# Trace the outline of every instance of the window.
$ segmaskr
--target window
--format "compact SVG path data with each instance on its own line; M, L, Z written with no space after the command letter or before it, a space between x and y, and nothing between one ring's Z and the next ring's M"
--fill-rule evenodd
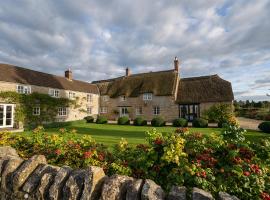
M143 96L143 100L147 100L146 101L148 100L152 100L152 93L144 93Z
M109 100L109 96L105 95L106 96L102 96L102 101L106 102L107 101Z
M30 94L31 92L31 86L17 85L17 92L21 94Z
M143 113L142 107L137 107L136 110L136 115L142 115Z
M121 96L120 99L122 101L126 101L126 96Z
M59 97L60 91L55 89L49 89L49 95L53 97Z
M69 99L75 99L77 97L75 95L77 94L75 92L71 92L71 90L68 94ZM58 95L59 95L59 94L58 93Z
M87 107L87 114L91 115L92 113L92 107Z
M107 107L101 107L100 109L100 113L107 113Z
M129 112L127 107L121 107L120 110L120 117L124 116L128 116Z
M87 94L87 102L93 102L93 95L91 94Z
M158 106L154 106L153 109L153 114L155 115L159 115L160 113L160 107Z
M58 108L58 116L67 116L67 108L65 107L60 107L62 108Z
M38 116L40 115L40 107L34 107L33 110L33 115Z

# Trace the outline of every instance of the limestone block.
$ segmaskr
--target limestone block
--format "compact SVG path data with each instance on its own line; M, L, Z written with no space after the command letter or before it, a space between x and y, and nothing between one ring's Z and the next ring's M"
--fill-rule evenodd
M186 194L187 190L186 187L182 186L182 187L177 186L173 186L170 191L167 198L169 200L186 200Z
M193 200L214 200L214 199L210 193L198 188L193 188L192 196Z
M161 187L158 185L153 181L149 179L146 179L142 189L141 198L143 200L161 200L165 199L165 194Z

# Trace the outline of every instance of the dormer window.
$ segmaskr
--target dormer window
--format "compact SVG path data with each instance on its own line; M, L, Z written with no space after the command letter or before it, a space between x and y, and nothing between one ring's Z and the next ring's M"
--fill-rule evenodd
M102 101L105 102L109 101L109 96L108 95L104 95L103 97L102 95Z
M126 101L126 99L127 99L125 95L124 95L120 97L121 102L122 101Z
M57 99L60 95L60 90L54 89L49 89L49 95L52 97L56 97Z
M143 96L143 100L148 101L152 100L152 93L144 93Z
M17 92L20 94L30 94L31 92L31 86L19 85L17 85Z

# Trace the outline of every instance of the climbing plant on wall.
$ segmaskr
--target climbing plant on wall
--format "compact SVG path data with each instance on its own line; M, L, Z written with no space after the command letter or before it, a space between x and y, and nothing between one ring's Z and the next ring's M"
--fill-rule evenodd
M15 92L1 92L0 95L0 99L1 99L7 103L11 103L16 104L15 111L15 122L21 122L25 124L42 124L42 122L51 122L55 121L55 117L57 116L59 106L60 107L68 107L72 105L75 106L76 104L76 100L72 100L65 98L54 98L46 94L35 93L29 94L19 94ZM33 109L36 107L40 107L40 115L33 115Z

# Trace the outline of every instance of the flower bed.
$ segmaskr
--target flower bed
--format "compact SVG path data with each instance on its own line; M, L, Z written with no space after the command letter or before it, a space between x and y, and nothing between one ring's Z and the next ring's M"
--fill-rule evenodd
M41 126L35 129L31 135L27 136L12 135L8 133L0 133L0 145L10 145L17 149L21 157L29 157L35 154L42 154L46 156L50 164L59 165L68 165L75 168L80 168L93 165L102 167L108 175L116 173L145 179L148 178L153 180L160 185L166 186L163 188L168 191L172 185L184 185L188 187L198 187L209 191L216 196L219 191L224 191L243 199L269 199L270 187L270 141L265 140L260 143L252 143L246 142L243 133L245 131L237 127L229 126L224 129L221 136L214 134L206 136L200 133L191 133L188 128L178 128L175 132L165 134L158 132L154 129L146 134L147 144L140 144L136 146L129 145L125 139L122 139L119 144L115 146L113 150L109 150L107 147L97 143L89 136L80 136L76 134L76 130L67 131L66 129L60 129L57 134L46 134Z

